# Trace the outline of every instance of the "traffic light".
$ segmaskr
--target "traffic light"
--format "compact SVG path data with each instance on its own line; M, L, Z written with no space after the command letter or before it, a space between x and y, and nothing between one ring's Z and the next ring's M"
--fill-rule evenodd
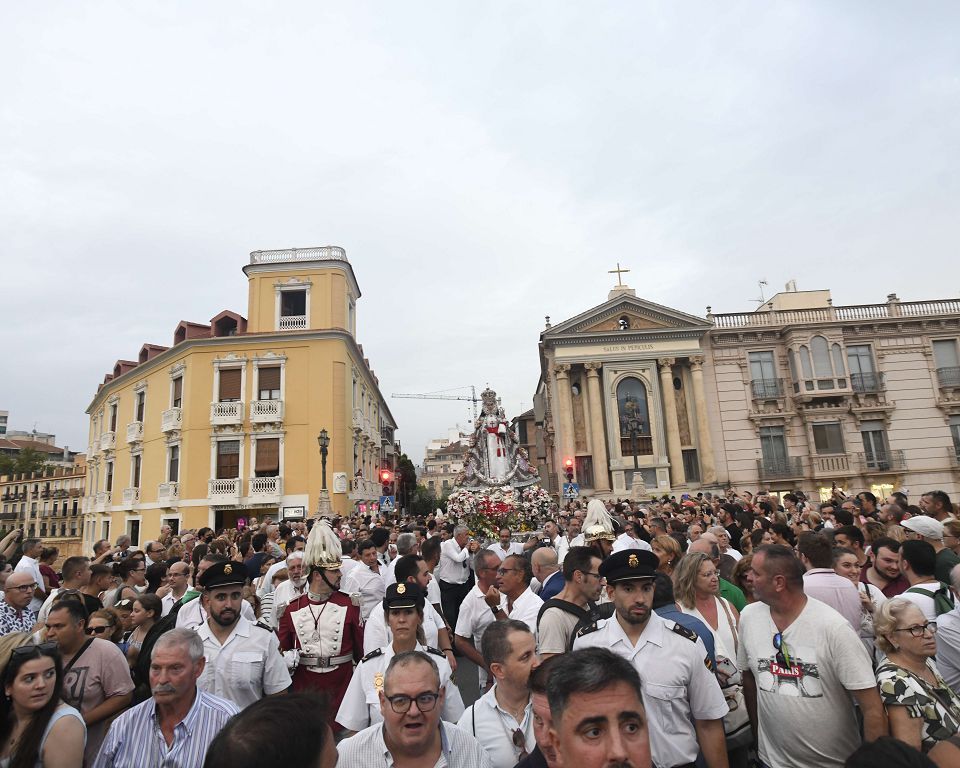
M394 473L390 470L385 468L380 471L380 480L382 484L382 496L392 496L392 486L394 478Z
M574 460L571 458L566 458L564 462L564 470L568 483L572 483L574 480Z

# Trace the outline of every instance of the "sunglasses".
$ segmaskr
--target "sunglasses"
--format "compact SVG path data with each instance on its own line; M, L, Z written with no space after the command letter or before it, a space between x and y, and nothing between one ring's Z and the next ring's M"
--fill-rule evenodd
M518 760L524 760L528 755L525 743L525 737L522 731L518 728L513 731L512 738L512 743L519 751Z
M107 626L89 627L86 630L86 634L91 635L98 635L110 632L115 628L111 625Z
M778 664L788 669L792 669L792 662L787 644L779 631L773 637L773 645L777 652L775 657Z
M22 656L27 656L33 654L36 650L44 654L49 654L58 651L58 646L56 642L45 642L38 644L27 644L13 649L12 654L13 657Z

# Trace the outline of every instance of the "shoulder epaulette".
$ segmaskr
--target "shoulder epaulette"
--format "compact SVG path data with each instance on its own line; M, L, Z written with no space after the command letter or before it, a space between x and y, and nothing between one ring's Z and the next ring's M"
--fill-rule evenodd
M273 632L274 630L272 628L265 624L261 622L256 622L253 626L269 632Z
M445 659L445 654L438 649L429 646L425 646L424 649L427 653L433 654L440 657Z
M383 648L377 648L372 651L365 656L363 658L360 663L366 662L383 654Z
M695 643L700 637L692 630L682 626L674 621L674 626L671 628L673 632Z

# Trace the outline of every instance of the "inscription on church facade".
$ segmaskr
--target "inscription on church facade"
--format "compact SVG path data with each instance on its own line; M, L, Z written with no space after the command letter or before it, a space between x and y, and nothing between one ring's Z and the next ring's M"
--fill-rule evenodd
M628 344L603 346L602 349L605 353L627 352L642 351L652 351L656 349L656 345L650 343L645 344Z

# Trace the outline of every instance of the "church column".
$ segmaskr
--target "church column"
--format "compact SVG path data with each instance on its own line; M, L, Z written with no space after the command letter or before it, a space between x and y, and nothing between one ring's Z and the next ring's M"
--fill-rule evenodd
M563 463L565 459L574 457L575 453L574 428L573 420L572 399L569 377L570 364L556 364L555 370L558 400L556 418L559 423L559 446L561 453L557 470L560 476L563 477Z
M676 400L674 389L672 367L675 362L674 358L664 358L658 360L664 409L665 427L668 454L670 465L671 487L681 486L685 484L685 477L683 467L681 445L678 423Z
M700 356L693 356L690 360L700 452L699 458L702 471L702 482L708 485L717 483L717 476L711 436L709 427L703 379L703 366L704 358Z
M586 363L585 367L587 374L587 391L591 415L591 431L593 455L594 489L598 491L610 491L609 474L609 466L606 442L604 436L604 411L602 405L601 388L599 378L599 371L600 365L596 363Z

